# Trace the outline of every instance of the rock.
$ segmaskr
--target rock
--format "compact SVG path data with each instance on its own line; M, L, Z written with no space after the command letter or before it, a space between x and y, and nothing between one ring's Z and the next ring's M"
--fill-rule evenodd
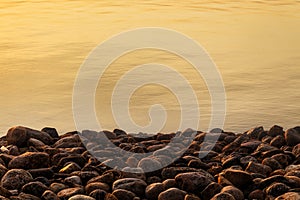
M273 137L279 136L283 136L284 133L283 128L277 125L274 125L274 127L273 125L267 133L269 135Z
M40 200L40 198L30 194L23 193L21 192L18 196L18 200Z
M223 187L217 183L213 182L209 184L201 193L202 200L210 200L210 199L221 191Z
M101 200L105 199L105 197L107 194L107 192L103 190L99 189L97 189L93 191L88 195L96 199L97 200Z
M9 199L5 197L0 195L0 200L9 200Z
M75 171L80 171L81 169L81 167L77 164L73 162L70 163L58 171L61 173L65 173L69 174Z
M34 138L30 138L27 142L27 146L32 146L38 149L43 149L45 146L45 144L41 141Z
M235 199L231 194L227 193L219 193L215 195L211 200L235 200Z
M20 147L26 146L27 142L28 139L33 138L34 138L41 141L45 144L48 145L52 144L53 140L46 132L36 130L25 127L20 126L16 126L8 130L6 137L8 144L12 144L17 146Z
M154 158L144 158L140 160L137 166L140 168L142 168L144 172L151 172L161 169L162 167L161 163Z
M105 200L117 200L119 199L112 194L108 193L107 195L106 193Z
M272 196L275 197L279 196L289 191L290 188L283 183L273 183L273 184L269 186L266 190L266 192L267 194Z
M78 194L83 194L84 192L82 188L81 187L78 187L74 188L70 188L64 189L59 192L58 191L57 197L58 195L58 198L65 200L69 199L69 198Z
M235 199L236 200L244 200L244 195L242 191L237 188L233 186L228 186L224 187L221 191L221 193L228 193L232 195Z
M22 169L11 169L2 177L1 182L1 186L9 190L18 189L18 190L21 189L22 186L29 182L33 180L33 179L30 173Z
M138 196L143 196L145 192L145 189L147 186L146 182L140 179L132 178L123 178L125 179L120 179L114 182L112 188L113 191L117 189L122 189L130 191L134 193Z
M251 200L265 200L265 195L263 191L258 189L253 191L248 195L248 199Z
M252 176L248 173L240 170L226 169L223 176L228 180L235 186L239 188L247 185L252 183Z
M275 200L296 200L300 199L300 194L296 192L288 192L284 194L277 197Z
M138 168L132 167L134 168L128 167L126 167L122 169L122 178L136 178L141 179L145 181L146 181L146 176L142 168Z
M170 188L177 187L177 183L176 183L175 179L167 179L162 182L162 183L164 187L165 191L166 190Z
M269 177L264 179L260 181L258 187L261 189L265 188L273 183L278 182L288 184L289 182L284 176L280 175L274 175L276 176Z
M4 177L3 176L8 170L4 165L0 164L0 178Z
M189 172L198 172L209 178L211 181L215 181L214 180L213 176L206 171L201 169L197 169L188 167L169 167L167 168L163 168L162 172L161 173L163 179L171 179L175 178L176 175Z
M126 132L120 129L115 129L114 128L113 133L115 133L116 136L125 136L128 134Z
M48 187L43 184L43 183L36 181L37 182L32 182L25 184L22 188L22 192L29 194L31 194L38 197L42 196L43 193L47 190L48 190Z
M59 136L57 130L54 128L49 127L45 127L40 131L48 133L52 138L59 138Z
M57 193L62 190L67 188L68 187L64 184L60 183L52 183L50 186L50 190L56 193Z
M64 182L65 184L70 186L73 187L79 186L82 185L82 182L79 176L72 176L65 178Z
M59 199L56 194L52 191L51 190L47 190L42 194L41 199L44 200L59 200Z
M181 189L188 192L194 193L202 190L211 183L211 180L209 178L198 172L188 172L186 173L178 174L175 178L175 180L180 189Z
M284 137L281 135L279 135L275 137L270 141L270 145L274 146L278 148L279 148L285 145L286 142Z
M77 194L79 195L75 195L69 198L68 200L94 200L96 199L86 195L83 195Z
M300 143L298 144L297 145L293 147L292 153L296 156L299 156L300 154Z
M300 144L300 133L296 130L292 128L287 130L286 130L285 134L284 134L286 142L287 142L287 145L292 146L294 146L298 144L299 142Z
M247 135L250 136L250 137L255 139L258 138L259 133L264 131L264 128L261 126L254 128L248 131L247 130Z
M259 163L256 163L251 161L248 165L246 169L244 170L247 172L254 173L258 173L266 176L272 172L271 166L270 168L268 165L264 165Z
M27 152L25 153L20 155L14 158L9 162L8 167L10 169L29 169L46 168L48 167L50 163L49 160L49 155L45 153L39 152Z
M171 188L165 191L160 193L158 197L158 200L184 200L186 193L186 192L177 188Z
M165 190L164 184L162 183L155 183L151 184L147 186L145 191L145 195L148 200L156 200L158 198L159 194Z
M20 155L20 153L19 149L16 145L12 145L9 149L8 154L11 155L16 156Z
M201 200L198 196L191 194L187 194L184 199L185 200Z
M80 135L75 134L70 136L64 137L60 139L54 143L53 147L58 148L64 148L80 146L81 142L81 140L79 136Z
M278 161L272 158L265 158L262 162L263 165L265 165L269 166L272 170L273 171L277 170L278 169L282 169L282 167Z
M88 194L97 189L103 190L107 192L109 192L110 188L110 186L108 184L99 182L92 182L94 183L90 183L85 186L85 190Z
M116 189L118 190L114 190L112 194L119 199L126 200L132 200L137 196L132 192L127 190L121 189Z

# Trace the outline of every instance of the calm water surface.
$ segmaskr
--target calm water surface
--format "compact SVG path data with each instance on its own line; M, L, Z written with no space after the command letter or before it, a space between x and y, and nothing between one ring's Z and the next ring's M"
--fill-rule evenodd
M286 128L299 125L300 101L300 1L285 0L273 1L184 1L173 3L166 1L83 1L79 0L51 1L31 1L1 0L0 5L0 78L1 82L0 93L0 133L5 134L8 128L15 125L24 125L39 129L45 126L54 126L61 132L75 129L72 113L72 91L77 72L82 62L94 47L112 36L126 30L151 26L173 29L191 37L205 48L215 62L223 78L227 96L227 110L225 129L240 132L257 125L263 125L267 128L274 124L279 124ZM191 66L174 55L154 50L141 50L119 58L110 66L97 89L96 106L98 118L106 129L116 128L110 109L110 95L116 81L133 66L150 62L162 63L171 66L187 78L195 90L200 103L202 131L206 128L210 117L210 99L203 80L194 74ZM167 132L176 130L180 112L175 96L165 89L156 85L149 85L135 92L130 103L130 112L137 124L145 125L149 122L148 107L158 102L164 105L169 115L168 121L162 131Z

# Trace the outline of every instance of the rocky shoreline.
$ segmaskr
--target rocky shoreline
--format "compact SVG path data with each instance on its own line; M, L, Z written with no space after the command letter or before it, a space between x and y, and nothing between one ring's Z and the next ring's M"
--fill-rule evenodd
M0 140L0 200L10 199L15 200L110 200L229 200L259 199L280 200L284 199L293 200L300 200L300 127L296 127L285 130L279 126L275 125L267 131L261 127L254 128L242 134L237 134L216 129L210 133L197 131L194 136L190 130L176 133L151 135L147 137L128 134L118 129L98 133L93 131L71 132L59 135L55 128L43 128L41 131L19 126L11 128ZM108 138L110 143L100 142ZM119 157L121 151L125 155ZM173 146L169 147L172 142Z

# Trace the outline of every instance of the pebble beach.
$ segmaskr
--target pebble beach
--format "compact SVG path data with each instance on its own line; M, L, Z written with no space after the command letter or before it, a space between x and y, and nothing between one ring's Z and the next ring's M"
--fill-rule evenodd
M55 128L46 127L41 130L36 130L21 126L11 127L0 140L0 200L7 200L136 200L245 200L266 200L300 200L300 126L284 130L282 127L275 125L268 130L261 127L256 127L239 134L216 129L210 133L198 131L192 137L190 130L176 133L137 136L118 129L110 131L95 132L91 131L58 133ZM97 143L103 138L103 134L111 143ZM124 156L118 156L122 151L132 153ZM176 145L170 148L167 147L171 142ZM139 155L148 155L145 158Z

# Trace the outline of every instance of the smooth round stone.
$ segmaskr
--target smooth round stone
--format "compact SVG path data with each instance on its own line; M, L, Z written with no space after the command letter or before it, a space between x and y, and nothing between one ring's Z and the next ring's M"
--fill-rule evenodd
M67 164L67 165L58 171L61 173L65 173L69 174L75 171L80 171L81 169L81 167L77 164L72 162L72 163Z
M36 181L37 182L32 182L25 184L22 188L22 192L29 194L33 194L32 195L40 197L47 189L48 191L48 187L43 184L43 183Z
M244 196L242 191L237 188L233 186L228 186L224 187L221 191L221 193L228 193L232 195L236 200L244 200Z
M13 169L29 169L46 168L49 166L50 162L49 156L47 153L37 152L27 152L25 153L20 155L14 158L9 162L8 167L8 168Z
M93 191L88 195L90 196L96 199L96 200L100 200L105 199L105 197L107 193L106 191L99 189L97 189Z
M275 200L296 200L300 199L300 194L296 192L288 192L284 194L277 197Z
M150 200L156 200L158 198L159 194L165 190L164 185L165 184L159 183L155 183L148 185L145 191L146 198Z
M56 194L52 191L51 190L47 190L42 194L41 198L44 200L59 200L59 199Z
M80 195L75 195L69 198L68 200L96 200L96 199L89 196L83 195L78 194Z
M166 190L170 188L174 188L177 187L177 183L176 183L175 179L167 179L162 182L162 183L164 187L165 191Z
M122 189L130 191L134 193L138 196L143 196L145 192L145 189L147 186L146 182L140 179L132 178L123 178L125 179L120 179L114 182L112 188L113 191L117 189Z
M85 190L87 194L88 192L88 194L97 189L99 189L103 190L107 192L110 190L110 186L108 184L100 182L92 182L94 183L90 183L85 186Z
M72 187L80 185L82 185L82 182L79 176L72 176L65 178L64 183L68 185L71 185Z
M287 145L292 146L294 146L298 144L299 142L300 144L300 133L295 129L291 128L291 129L286 130L285 134L284 132L285 139L287 143Z
M76 188L70 188L64 189L59 192L58 192L57 196L61 199L67 199L75 195L79 194L83 194L84 192L82 188L78 187Z
M17 189L17 190L21 189L22 186L29 182L33 180L33 179L30 173L22 169L14 169L10 170L2 177L1 182L1 186L9 190L12 190Z
M231 194L224 192L226 193L220 193L216 194L214 197L213 196L211 200L235 200L235 199Z
M273 183L273 184L269 186L266 190L266 193L269 195L276 197L281 195L289 191L290 188L286 185L283 183Z
M197 196L192 194L189 194L185 195L185 196L184 200L202 200Z
M158 200L184 200L186 193L186 192L177 188L171 188L165 191L160 193L158 197Z
M201 193L201 196L203 200L207 200L211 199L214 195L218 194L222 189L223 188L220 184L213 182L211 183L204 189L203 190Z
M144 158L140 160L137 166L140 168L142 168L144 172L152 172L158 170L162 168L162 166L160 162L153 158Z
M203 189L208 185L212 182L211 181L209 178L198 172L190 172L186 173L178 174L175 178L175 180L180 189L181 189L188 192L196 192Z
M240 170L226 169L223 176L235 186L238 187L242 187L251 183L252 181L252 176L247 172Z
M269 166L272 170L273 171L277 170L278 169L282 169L282 167L278 161L272 158L265 158L262 162L263 165L265 165Z
M52 183L50 186L50 190L56 193L57 193L62 190L67 188L68 187L64 184L60 183Z
M131 200L135 198L137 196L132 192L127 190L121 189L116 189L118 190L114 190L112 194L119 199L126 200Z
M265 199L265 195L263 191L258 189L253 191L248 195L248 199L251 200L263 200Z

